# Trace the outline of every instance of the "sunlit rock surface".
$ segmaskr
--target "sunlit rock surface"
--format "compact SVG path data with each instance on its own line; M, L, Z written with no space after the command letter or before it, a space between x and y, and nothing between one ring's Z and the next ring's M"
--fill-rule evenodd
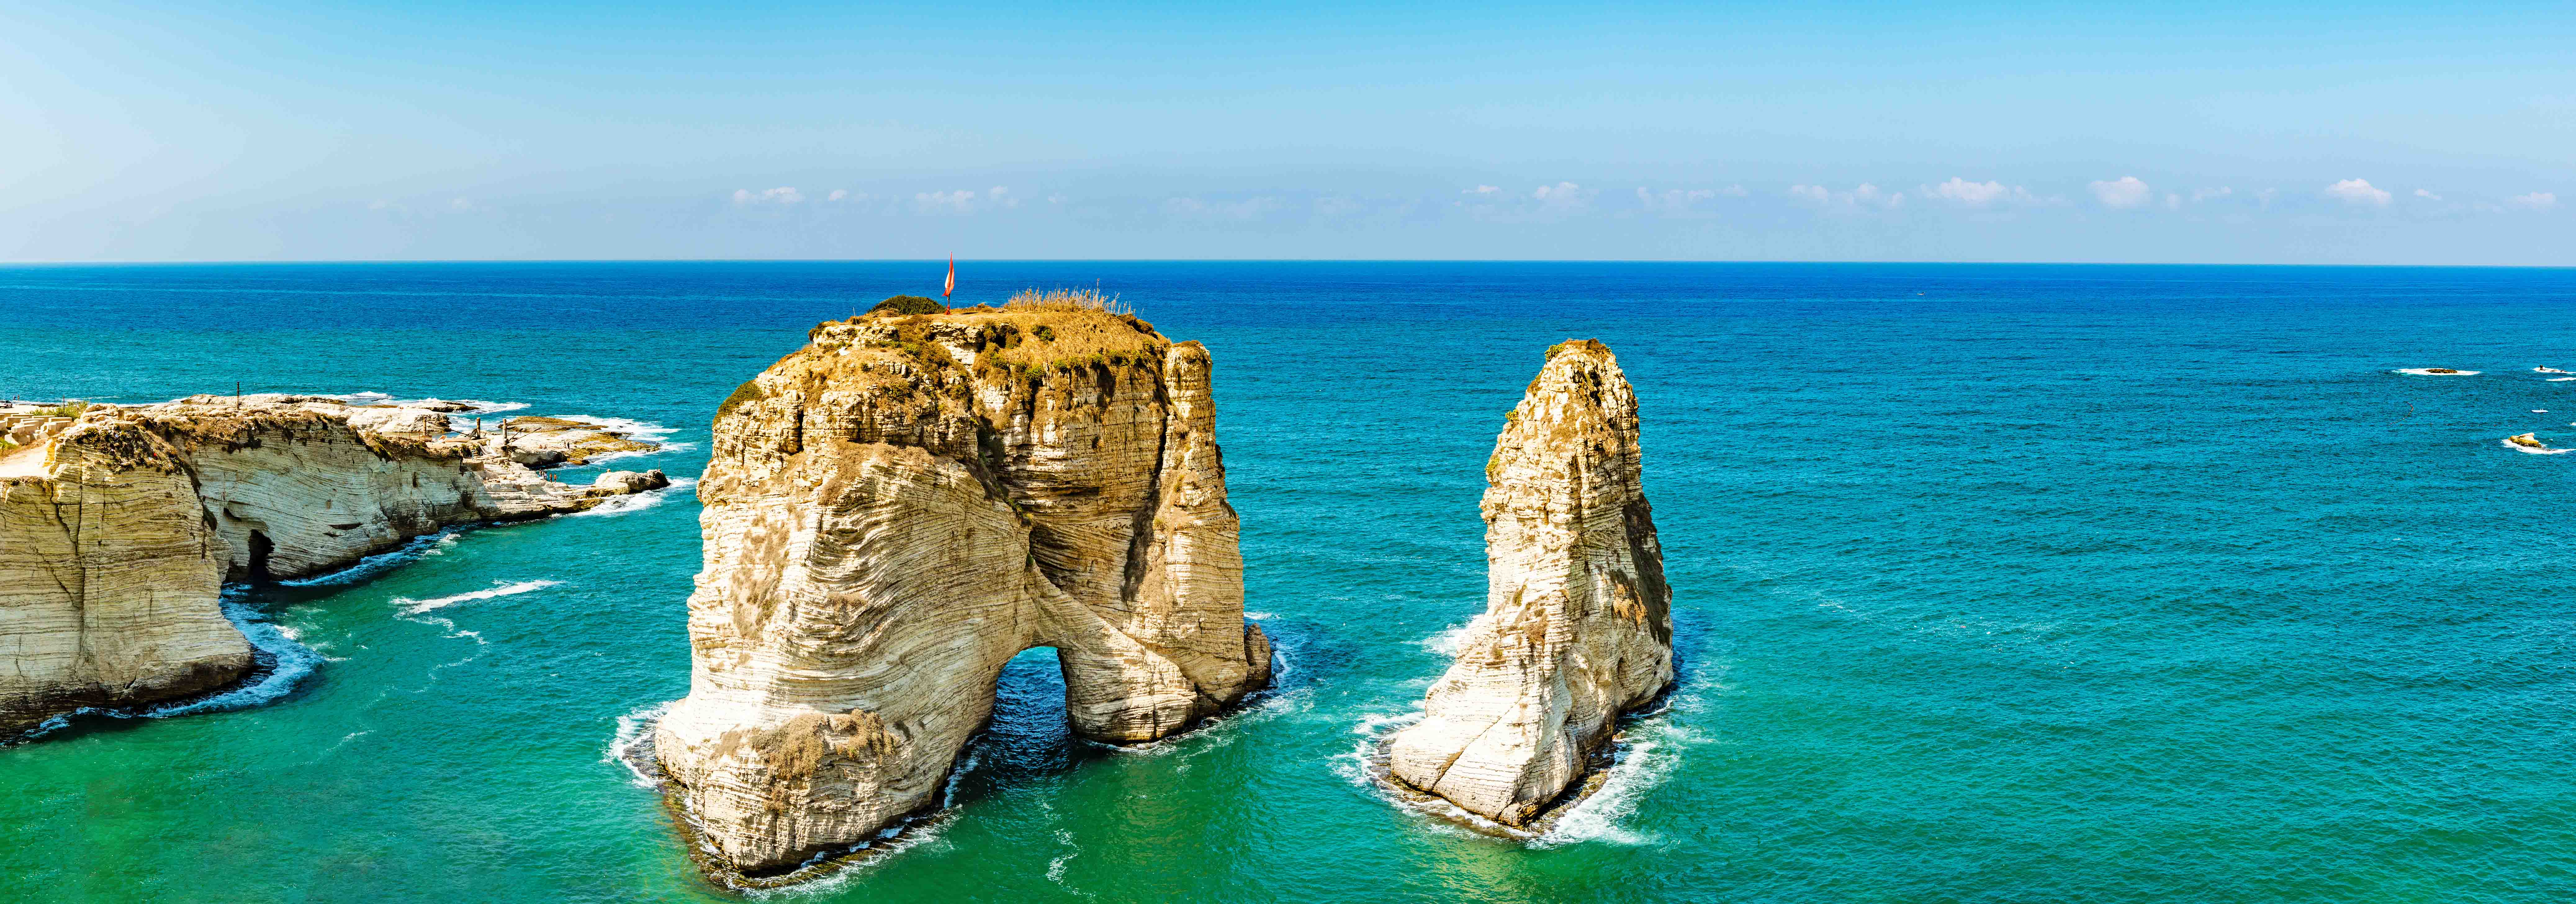
M1591 758L1610 742L1618 714L1652 701L1672 680L1670 600L1651 512L1641 486L1637 404L1610 349L1582 339L1555 346L1498 439L1487 469L1489 484L1481 505L1488 528L1489 606L1468 627L1454 664L1426 695L1424 720L1399 732L1388 745L1390 775L1398 781L1508 826L1528 823L1583 776Z
M293 579L340 569L414 537L469 522L523 519L586 510L619 496L669 485L658 471L577 487L551 481L478 437L451 434L447 416L430 408L350 405L327 396L200 396L154 406L94 406L69 422L49 423L40 443L0 454L0 742L50 716L85 706L130 706L198 693L237 679L253 665L250 646L217 606L221 581Z
M920 315L882 314L816 327L810 342L737 390L717 415L714 456L700 485L705 564L688 607L693 651L692 691L658 723L655 750L689 817L726 867L755 874L791 868L815 854L861 842L931 805L962 748L990 716L998 672L1015 653L1044 645L1058 649L1074 731L1101 741L1142 743L1186 729L1269 681L1269 642L1244 619L1240 552L1215 437L1208 354L1196 343L1174 344L1134 317L1075 307L1014 308Z

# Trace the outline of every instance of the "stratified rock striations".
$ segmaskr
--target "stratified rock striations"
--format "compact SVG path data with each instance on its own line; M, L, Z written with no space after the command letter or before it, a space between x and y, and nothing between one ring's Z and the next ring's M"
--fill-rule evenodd
M0 742L49 717L85 706L124 706L183 696L214 688L244 675L254 663L250 643L218 610L219 591L226 560L175 446L137 423L87 420L71 428L52 448L49 466L40 474L0 478Z
M661 473L605 475L591 487L555 483L474 437L449 436L445 415L416 408L350 406L332 398L196 396L179 402L139 407L94 406L34 446L0 455L0 743L50 716L86 706L131 706L205 691L241 677L254 663L249 644L218 608L221 581L300 578L340 568L409 539L461 523L523 519L585 510L625 494L669 485Z
M1427 692L1425 719L1398 732L1387 747L1392 778L1505 825L1525 825L1585 774L1588 759L1610 741L1618 714L1652 701L1673 679L1670 610L1659 545L1641 484L1637 405L1610 349L1593 340L1556 345L1496 442L1481 507L1488 526L1489 608L1469 626L1453 667Z
M921 315L884 313L816 327L810 343L739 388L718 411L713 459L699 487L706 561L690 603L692 691L658 723L655 750L687 813L724 866L752 875L788 870L815 854L860 843L929 805L970 737L988 720L1002 664L1029 647L1057 648L1075 731L1106 742L1144 742L1177 733L1268 683L1270 644L1244 617L1238 534L1215 439L1207 352L1196 343L1173 344L1135 317L1072 306L1016 307Z

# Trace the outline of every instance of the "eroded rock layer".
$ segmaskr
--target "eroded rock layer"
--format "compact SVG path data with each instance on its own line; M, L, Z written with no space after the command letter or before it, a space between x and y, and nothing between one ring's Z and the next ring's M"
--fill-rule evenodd
M1008 658L1033 646L1057 648L1075 731L1108 742L1145 742L1181 731L1269 681L1269 642L1244 619L1237 521L1226 499L1204 348L1171 342L1133 317L1074 307L1011 308L922 315L884 314L816 327L810 342L737 390L717 415L714 456L700 485L705 563L689 605L693 660L691 692L658 723L655 750L692 821L726 866L754 875L793 867L816 853L856 844L931 804L960 751L991 714L996 679Z
M1583 776L1589 759L1610 741L1617 715L1653 700L1672 680L1670 593L1663 576L1660 548L1640 479L1638 416L1635 398L1609 348L1582 339L1555 346L1496 442L1481 510L1488 527L1489 593L1487 610L1470 624L1454 664L1426 695L1426 718L1398 733L1388 745L1388 769L1395 780L1506 825L1525 825Z
M0 742L53 715L86 706L129 706L198 693L239 678L253 665L250 645L219 610L222 581L290 579L336 570L414 537L461 523L518 519L585 510L627 493L669 485L659 473L605 475L592 487L557 484L471 436L451 436L444 414L413 408L352 406L327 397L201 397L132 409L97 405L46 434L43 444L11 450L0 461Z

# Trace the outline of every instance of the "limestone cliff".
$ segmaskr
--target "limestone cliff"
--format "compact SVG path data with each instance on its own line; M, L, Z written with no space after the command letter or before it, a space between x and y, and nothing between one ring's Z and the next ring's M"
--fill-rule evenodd
M1208 353L1196 343L1174 344L1134 317L1071 306L1015 307L921 315L881 314L816 327L809 343L738 389L718 411L714 456L700 485L705 564L690 602L692 691L658 723L655 750L689 817L726 866L751 874L780 871L819 853L858 843L930 804L963 747L989 717L1002 664L1026 648L1054 646L1066 679L1070 720L1080 735L1112 742L1148 741L1181 731L1269 681L1269 642L1244 619L1238 532L1215 439Z
M1471 623L1452 668L1427 692L1425 719L1399 732L1388 745L1388 769L1394 780L1506 825L1525 825L1584 775L1588 760L1609 742L1617 715L1653 700L1672 680L1670 593L1664 581L1660 548L1641 483L1636 399L1610 350L1584 339L1557 345L1506 424L1488 466L1482 509L1488 528L1489 608Z
M251 669L253 653L247 641L217 608L225 559L175 447L139 424L113 421L77 425L51 446L50 466L35 474L0 478L0 742L49 716L85 706L125 706L192 694L232 681Z
M462 523L518 519L588 509L622 494L668 485L658 472L610 478L582 488L552 482L470 437L450 437L445 415L421 409L356 407L323 397L200 397L132 409L97 405L35 445L0 456L0 743L46 717L85 706L127 706L196 693L239 678L253 664L249 644L218 609L221 581L298 578L333 570L417 536Z

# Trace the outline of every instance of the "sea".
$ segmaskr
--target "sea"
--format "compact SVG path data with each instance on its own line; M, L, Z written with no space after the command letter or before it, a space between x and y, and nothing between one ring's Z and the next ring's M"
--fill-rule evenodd
M2510 445L2513 434L2576 448L2576 373L2576 322L2576 270L2060 265L960 261L955 304L998 302L1022 287L1101 287L1173 338L1210 348L1230 500L1241 516L1249 612L1279 645L1278 687L1203 730L1141 749L1102 747L1069 736L1051 650L1023 653L1000 678L1000 708L941 811L849 867L792 887L738 894L701 879L659 794L626 760L660 708L689 690L685 606L700 561L699 506L686 486L592 514L430 536L350 572L292 586L233 588L226 609L263 648L263 672L247 685L179 708L84 715L0 752L0 899L59 902L1201 901L1250 902L2549 902L2576 897L2576 514L2576 459ZM945 262L77 265L0 267L0 396L136 403L233 390L480 400L497 411L623 419L670 445L605 467L701 474L716 403L828 320L899 293L937 295ZM1494 837L1391 802L1366 777L1364 751L1410 717L1484 599L1483 461L1550 343L1592 337L1612 346L1641 400L1647 488L1673 588L1680 681L1661 710L1629 725L1605 785L1535 837Z

